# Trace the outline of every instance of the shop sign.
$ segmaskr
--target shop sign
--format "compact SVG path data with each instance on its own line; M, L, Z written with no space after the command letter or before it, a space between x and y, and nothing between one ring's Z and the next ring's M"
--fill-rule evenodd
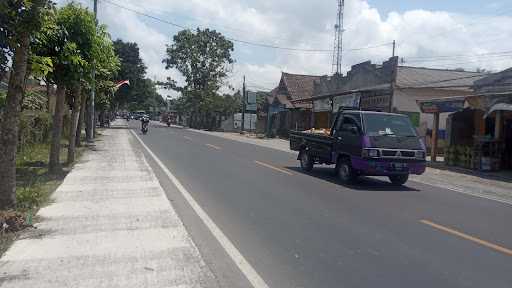
M341 107L353 107L355 108L359 107L360 101L360 93L350 93L352 94L343 95L334 97L333 104L333 111L337 111Z
M256 111L257 109L257 94L256 92L248 91L247 94L246 111Z
M433 113L454 112L459 111L463 109L465 100L463 99L456 99L456 100L434 101L428 101L420 102L419 104L420 108L423 113Z

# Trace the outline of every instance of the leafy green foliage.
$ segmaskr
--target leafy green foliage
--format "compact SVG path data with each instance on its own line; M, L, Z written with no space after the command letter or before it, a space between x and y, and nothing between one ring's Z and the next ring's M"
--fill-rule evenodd
M8 64L8 59L12 57L15 49L18 45L19 37L26 34L30 35L38 30L42 27L45 20L44 14L52 7L53 3L48 0L2 0L0 3L0 79L2 79L7 68Z
M32 111L46 111L47 101L47 97L39 92L35 91L26 91L21 104L22 108L23 111L27 110Z
M151 107L160 107L165 105L165 102L156 90L156 83L146 77L146 67L141 59L137 43L125 42L121 40L115 40L114 45L115 51L120 60L120 68L117 76L117 80L129 80L131 85L120 87L115 93L114 99L115 103L122 107L127 107L130 111L141 110L150 110Z
M33 111L27 111L22 112L20 119L19 136L18 150L25 150L28 146L39 143L44 143L48 142L51 134L51 129L52 123L51 114L47 112Z
M96 31L94 15L84 7L73 2L57 10L47 14L44 25L33 41L33 48L32 53L37 56L31 59L45 59L43 64L47 64L51 61L52 65L47 65L53 69L44 69L44 65L34 66L37 68L47 73L52 82L63 85L70 85L85 78L92 69L93 61L93 51L96 38Z
M182 87L178 87L175 82L169 79L167 87L173 89L182 93L181 107L186 111L191 113L195 119L196 114L201 114L200 118L209 117L213 114L217 114L221 112L223 104L222 96L218 95L217 92L230 71L229 67L234 61L231 56L233 49L233 43L227 39L220 33L214 30L205 29L203 30L198 28L195 32L188 30L181 31L173 37L173 43L167 46L167 58L162 61L166 64L166 69L176 69L184 76L186 84Z

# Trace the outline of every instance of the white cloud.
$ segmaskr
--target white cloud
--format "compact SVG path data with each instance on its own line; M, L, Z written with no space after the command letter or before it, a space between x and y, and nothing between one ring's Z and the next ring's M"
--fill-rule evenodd
M443 11L413 10L400 13L394 12L384 15L363 0L347 0L345 8L344 56L343 61L345 71L353 64L368 60L379 63L391 56L391 46L354 51L350 49L397 41L397 54L405 59L405 65L412 65L441 68L463 67L467 69L482 68L500 70L512 66L512 55L483 55L471 57L438 58L433 61L419 57L433 57L443 55L456 55L479 54L512 50L512 17L455 14ZM333 45L333 26L336 15L336 1L262 0L258 1L240 0L147 0L142 3L134 0L112 1L165 19L192 27L207 25L221 31L230 37L288 47L298 47L310 49L331 49ZM278 83L281 71L321 75L331 72L332 53L303 53L254 47L236 42L234 55L236 60L230 80L232 85L239 88L243 74L253 83L262 83L258 86L270 88ZM100 12L100 21L107 24L113 35L127 41L136 41L141 49L141 54L148 68L148 76L161 80L169 76L181 80L178 72L166 70L161 62L165 55L165 46L176 29L102 2Z

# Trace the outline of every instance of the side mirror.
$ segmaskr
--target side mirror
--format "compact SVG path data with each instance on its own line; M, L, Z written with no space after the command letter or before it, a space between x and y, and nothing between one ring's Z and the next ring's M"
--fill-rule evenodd
M357 128L358 127L352 126L349 128L349 130L352 134L357 135L359 134L359 132Z

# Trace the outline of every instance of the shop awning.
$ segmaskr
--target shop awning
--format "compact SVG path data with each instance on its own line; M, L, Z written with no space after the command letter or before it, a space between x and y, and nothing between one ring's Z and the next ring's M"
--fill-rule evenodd
M487 117L491 114L496 111L512 111L512 104L508 103L498 103L496 104L495 104L488 110L484 116L485 119Z

